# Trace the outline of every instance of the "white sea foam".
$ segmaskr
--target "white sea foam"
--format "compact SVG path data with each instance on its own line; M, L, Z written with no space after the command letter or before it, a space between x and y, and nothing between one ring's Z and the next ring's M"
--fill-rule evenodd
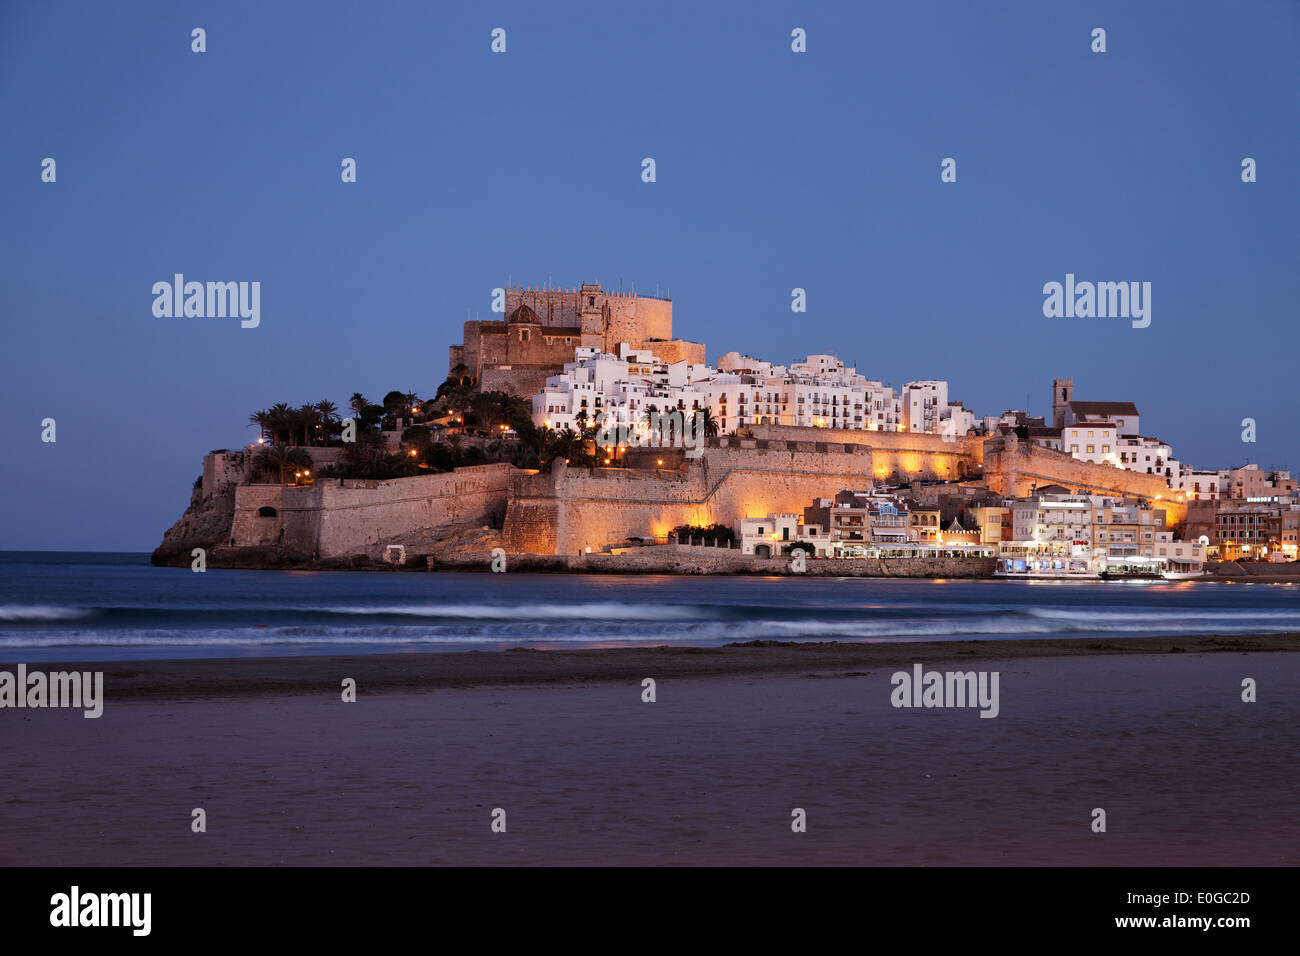
M84 609L58 606L42 605L0 605L0 621L50 621L83 619L89 616L90 612Z
M455 604L356 606L328 606L302 609L318 612L357 615L402 615L432 618L461 618L507 620L571 619L612 620L669 620L688 621L712 618L725 611L724 607L717 608L663 604L629 604L614 602L522 605L516 606L484 604Z

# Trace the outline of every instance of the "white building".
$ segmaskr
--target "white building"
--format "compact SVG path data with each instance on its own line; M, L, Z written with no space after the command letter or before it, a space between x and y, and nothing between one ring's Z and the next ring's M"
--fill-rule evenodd
M1054 492L1044 492L1032 497L1011 502L1012 538L999 544L1000 567L1003 573L1058 576L1085 575L1092 573L1092 540L1093 500L1088 496Z
M1171 480L1171 486L1184 494L1188 501L1207 500L1219 500L1229 497L1229 474L1227 469L1219 470L1199 470L1182 467L1176 479Z
M939 434L957 437L965 436L976 428L976 418L973 412L965 408L962 402L953 402L948 407L946 416L941 417L937 430Z
M723 434L755 424L871 430L897 430L902 409L893 390L877 381L867 379L831 355L812 355L786 369L731 352L719 362L719 371L698 386L706 393L707 405Z
M902 430L946 435L963 436L976 427L977 417L960 402L949 402L947 381L935 380L907 382L899 392Z
M704 384L713 373L709 367L685 362L661 363L648 351L633 350L621 342L618 356L601 352L593 348L581 347L575 350L575 362L565 364L564 373L548 378L545 387L532 399L532 418L537 425L555 430L569 429L580 431L584 421L589 426L607 422L631 428L641 425L651 407L662 413L678 410L688 415L708 407Z
M1131 437L1121 436L1118 441L1120 467L1131 470L1165 477L1174 488L1182 473L1182 465L1172 456L1172 449L1170 445L1155 438L1140 436Z
M807 556L826 557L830 543L825 530L816 525L804 525L799 515L785 513L758 517L743 517L741 524L741 549L743 554L764 557L780 557L787 554L786 549L798 543L812 546L813 554Z
M876 381L868 381L865 386L864 403L864 425L867 430L886 431L903 431L903 413L901 400L893 388Z
M631 426L641 421L651 405L661 412L677 410L687 413L708 409L724 435L750 425L770 424L835 429L894 431L913 430L961 437L976 426L975 415L960 403L948 403L946 381L910 382L902 396L880 381L868 379L830 354L813 354L787 368L730 351L719 360L717 369L685 362L661 363L650 351L636 350L621 342L615 355L584 346L575 350L575 362L565 364L563 373L550 377L533 400L533 419L540 427L580 430L583 420L590 426L610 412L617 423Z
M906 431L937 433L939 422L948 407L948 387L945 381L928 380L905 383L900 394L903 410L903 422Z
M1162 565L1166 575L1190 576L1197 575L1202 572L1206 556L1206 546L1196 542L1175 540L1171 531L1155 531L1154 556Z
M1093 421L1108 421L1114 423L1120 436L1140 436L1139 412L1132 402L1104 402L1070 401L1064 408L1064 425L1071 425Z
M1118 445L1119 433L1116 423L1103 420L1096 420L1065 426L1062 430L1062 445L1065 452L1077 459L1093 463L1119 466L1119 454Z

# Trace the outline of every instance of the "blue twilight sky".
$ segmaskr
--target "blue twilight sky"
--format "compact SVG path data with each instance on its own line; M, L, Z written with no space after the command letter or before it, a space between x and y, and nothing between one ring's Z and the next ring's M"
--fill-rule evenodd
M468 309L489 317L491 288L506 283L671 288L678 336L707 343L709 360L732 348L781 363L828 350L887 383L939 377L980 416L1019 406L1047 412L1051 377L1073 376L1078 399L1136 401L1145 427L1197 468L1257 462L1300 469L1300 416L1293 410L1299 335L1300 6L1297 2L816 2L654 3L10 2L0 3L0 252L3 280L0 548L151 550L185 506L204 452L250 441L249 412L268 405L437 388ZM261 281L261 327L242 330L236 320L154 318L151 286L179 271L191 279ZM1122 319L1045 319L1042 286L1070 272L1082 279L1152 282L1152 326L1139 331ZM342 157L358 160L358 183L340 183ZM791 288L807 289L807 315L791 314ZM1242 418L1258 420L1258 444L1241 443ZM957 159L958 183L940 183L942 158ZM507 29L507 53L489 52L492 28ZM807 54L790 52L792 28L807 29ZM1107 29L1107 53L1090 52L1092 28ZM190 52L193 27L207 29L207 53ZM44 417L57 419L57 444L40 442ZM1259 182L1241 182L1240 162L1255 157ZM658 182L641 183L641 159L656 159ZM57 160L57 183L41 183L43 158Z

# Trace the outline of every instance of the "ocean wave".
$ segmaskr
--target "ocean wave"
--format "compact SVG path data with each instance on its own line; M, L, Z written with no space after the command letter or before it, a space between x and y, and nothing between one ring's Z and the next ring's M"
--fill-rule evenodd
M1134 624L1162 623L1171 619L1242 622L1289 621L1300 630L1300 612L1284 609L1261 609L1239 608L1220 609L1200 608L1132 608L1101 610L1092 608L1038 607L1020 608L1022 613L1035 617L1053 620L1088 622L1120 622Z
M306 608L278 608L277 611L290 610L330 614L376 616L411 616L433 618L458 618L503 620L636 619L643 618L688 621L725 615L729 611L725 606L634 604L611 602L569 604L505 605L478 604L430 605L344 606L330 606Z
M268 647L278 645L335 647L412 646L417 645L498 646L544 644L588 645L607 644L674 644L708 646L759 639L831 641L949 640L1121 634L1131 636L1190 634L1274 633L1300 630L1289 615L1260 615L1273 620L1167 615L1138 624L1125 615L1074 616L1063 619L1031 614L986 616L974 619L928 618L857 620L838 619L670 621L638 620L552 620L497 622L433 622L417 625L371 624L345 627L301 625L256 627L247 625L217 629L143 628L96 629L82 628L0 631L0 650L70 647Z
M88 609L43 605L0 605L0 621L46 621L75 620L87 618L93 613Z

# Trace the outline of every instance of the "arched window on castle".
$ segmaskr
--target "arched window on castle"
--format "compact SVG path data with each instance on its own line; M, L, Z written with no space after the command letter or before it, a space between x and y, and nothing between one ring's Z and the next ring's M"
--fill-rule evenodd
M279 516L277 511L274 507L266 506L258 508L258 517L267 518L273 518Z

